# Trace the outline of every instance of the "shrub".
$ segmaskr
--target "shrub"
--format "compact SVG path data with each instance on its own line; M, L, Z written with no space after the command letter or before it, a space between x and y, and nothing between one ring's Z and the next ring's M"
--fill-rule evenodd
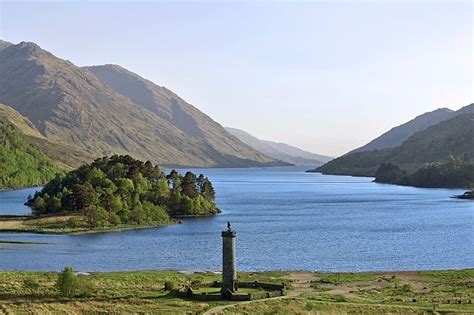
M26 278L23 282L23 287L27 289L34 290L38 289L39 287L39 285L35 279L31 278Z
M67 220L66 225L71 228L77 228L79 226L79 222L77 218L76 217L72 217Z
M61 273L58 277L57 284L56 282L56 287L59 292L60 296L66 297L81 296L87 296L91 294L92 290L92 285L86 279L82 277L78 277L73 271L72 267L67 266Z
M403 284L401 288L400 288L402 292L403 292L407 293L412 291L411 285L407 283L405 284Z
M174 289L176 285L173 281L166 281L164 284L164 290L166 291L170 291Z

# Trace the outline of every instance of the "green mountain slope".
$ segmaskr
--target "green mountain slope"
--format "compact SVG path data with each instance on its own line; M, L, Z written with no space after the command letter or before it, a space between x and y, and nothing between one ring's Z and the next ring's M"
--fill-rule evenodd
M70 62L56 57L33 43L21 43L0 49L0 102L7 104L28 118L46 139L53 143L60 142L91 154L91 159L100 156L116 154L128 154L143 160L150 160L161 165L213 167L218 166L259 166L276 164L275 160L256 151L229 134L215 122L210 131L205 128L207 122L204 114L189 114L192 111L201 113L193 107L180 106L181 100L176 97L170 100L171 110L177 112L169 119L165 119L162 113L155 111L142 104L138 105L129 97L116 91L87 69L78 67ZM190 123L190 116L195 124Z
M238 138L243 142L263 153L276 159L295 165L318 166L332 159L333 158L329 157L305 151L293 146L283 143L279 143L271 141L259 139L244 131L239 129L226 127L226 130Z
M38 146L32 144L24 139L21 133L4 116L0 115L0 189L21 188L19 187L42 185L54 178L57 174L62 173L60 169L47 155L42 152Z
M75 168L91 160L92 152L87 152L74 146L62 143L58 141L52 141L45 137L39 132L31 121L12 108L4 104L0 104L0 120L12 124L23 139L37 146L40 150L54 161L61 169L68 170Z
M411 173L426 163L447 161L450 155L459 156L463 157L467 161L474 161L474 114L467 113L439 123L413 135L399 146L392 149L376 150L365 152L360 152L350 153L336 159L314 170L326 174L363 176L375 176L376 173L381 163L390 163L398 166L402 169Z

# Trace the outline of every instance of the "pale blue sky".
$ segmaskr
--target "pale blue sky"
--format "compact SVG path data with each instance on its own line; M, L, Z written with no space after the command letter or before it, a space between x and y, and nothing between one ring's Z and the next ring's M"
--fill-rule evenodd
M473 3L469 1L384 1L358 2L354 1L256 2L169 2L147 1L141 2L49 1L11 2L0 0L0 38L14 42L33 41L58 56L81 66L110 63L118 64L172 90L225 126L240 128L264 139L286 142L317 153L338 155L365 143L387 130L420 114L441 107L456 109L473 102Z

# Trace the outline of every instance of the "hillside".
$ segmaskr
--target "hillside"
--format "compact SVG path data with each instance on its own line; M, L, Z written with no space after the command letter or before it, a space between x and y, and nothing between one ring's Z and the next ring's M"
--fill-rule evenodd
M28 186L35 186L44 184L55 177L56 175L61 173L60 168L45 154L41 151L39 147L30 143L24 139L22 135L13 124L10 123L0 111L0 189L7 189L18 188Z
M51 141L40 133L31 121L12 108L4 104L0 104L0 119L13 125L18 133L22 136L23 139L34 145L43 153L53 160L62 169L69 170L79 166L89 161L92 154L73 146L62 143L58 141Z
M361 152L391 148L397 147L410 137L416 133L424 130L429 127L462 114L469 113L474 113L474 104L471 104L456 111L446 108L438 109L431 112L425 113L399 126L395 127L363 146L350 152Z
M451 155L462 157L469 161L474 161L474 114L470 113L466 113L455 117L437 124L413 135L400 145L392 149L377 150L366 152L360 152L350 153L336 159L316 169L315 171L329 174L363 176L375 176L376 173L381 163L391 163L411 173L426 163L447 161L448 157Z
M331 160L333 158L305 151L293 146L283 143L279 143L271 141L259 139L244 131L239 129L226 127L226 130L235 136L243 142L254 148L254 149L274 158L294 165L317 166L321 165Z
M111 82L105 83L87 68L80 68L68 61L56 57L33 43L23 43L7 46L0 50L0 102L7 104L28 118L45 138L54 143L59 142L90 153L90 158L114 154L128 154L143 160L150 160L161 165L174 166L227 167L275 165L277 161L256 151L228 133L218 124L195 108L188 104L171 92L124 70L110 72L111 77L116 76L126 81L120 94L112 86ZM134 82L147 82L145 93L153 94L154 103L144 103L135 95L129 95L130 90L135 91ZM166 103L162 97L167 97Z

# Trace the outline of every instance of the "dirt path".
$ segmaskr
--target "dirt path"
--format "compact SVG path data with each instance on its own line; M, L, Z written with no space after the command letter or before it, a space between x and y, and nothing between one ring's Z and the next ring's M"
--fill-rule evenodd
M286 278L292 281L293 288L288 291L287 295L266 299L266 301L271 300L277 300L281 299L294 298L300 295L300 294L307 293L312 291L311 285L311 281L314 277L314 274L310 272L291 272ZM218 314L222 312L226 309L238 305L250 304L256 302L263 300L253 300L255 301L250 301L233 303L214 307L205 312L204 315Z
M250 304L255 302L262 301L261 298L260 300L248 301L235 303L218 306L215 307L210 309L204 313L202 314L204 315L219 314L226 309L237 305L241 305ZM290 296L278 296L280 297L276 297L265 299L265 301L271 300L275 300L284 299L290 298Z
M310 272L291 272L286 278L290 280L292 283L293 288L290 290L288 290L288 296L291 297L295 297L300 295L300 294L312 292L313 290L311 287L311 282L314 278L314 274Z

